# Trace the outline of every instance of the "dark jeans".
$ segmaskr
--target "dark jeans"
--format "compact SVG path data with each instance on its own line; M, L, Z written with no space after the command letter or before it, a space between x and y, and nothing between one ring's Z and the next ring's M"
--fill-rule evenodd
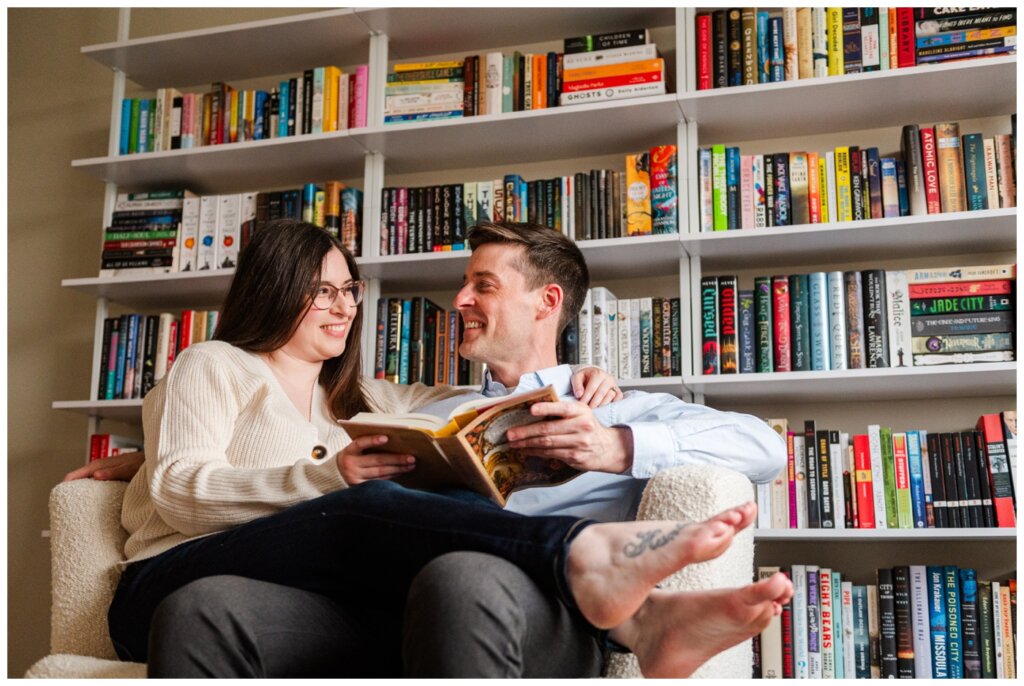
M147 637L153 613L162 600L182 586L209 576L232 575L291 587L325 596L343 605L348 612L361 616L400 617L411 579L431 560L450 551L473 551L491 554L517 565L543 589L574 609L565 574L565 560L569 542L590 522L571 517L527 517L505 511L484 500L410 490L386 481L370 481L362 485L329 494L234 528L179 545L155 557L129 565L122 576L108 614L109 633L122 660L147 661Z

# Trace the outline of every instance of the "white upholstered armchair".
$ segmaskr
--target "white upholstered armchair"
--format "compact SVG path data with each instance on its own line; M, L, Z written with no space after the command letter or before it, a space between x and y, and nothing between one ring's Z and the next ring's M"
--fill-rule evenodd
M118 662L107 631L106 615L119 575L116 565L121 559L126 532L120 526L121 503L126 483L82 480L58 484L50 494L52 573L51 654L38 661L25 675L29 677L62 678L134 678L146 676L144 664ZM637 518L644 519L703 520L729 507L753 498L753 489L745 476L721 467L680 467L661 473L648 483ZM729 550L716 560L687 567L666 581L663 588L690 589L741 586L751 582L753 566L753 535L749 529L739 535ZM694 677L747 678L751 675L751 647L748 641L716 656L698 670ZM633 656L615 655L608 667L609 677L640 676Z

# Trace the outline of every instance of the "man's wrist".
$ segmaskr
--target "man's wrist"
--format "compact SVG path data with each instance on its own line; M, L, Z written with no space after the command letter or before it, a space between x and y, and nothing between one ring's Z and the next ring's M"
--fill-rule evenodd
M633 446L633 435L630 427L625 426L623 427L614 427L613 430L616 435L616 440L619 446L619 463L621 466L617 473L623 474L627 473L632 469L634 453Z

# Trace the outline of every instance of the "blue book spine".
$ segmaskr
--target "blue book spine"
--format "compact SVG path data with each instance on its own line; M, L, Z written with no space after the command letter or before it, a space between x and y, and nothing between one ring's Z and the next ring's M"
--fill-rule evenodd
M401 335L400 352L399 383L404 384L410 383L410 357L411 337L412 299L404 299L402 305Z
M726 154L727 213L728 229L741 229L742 209L740 205L740 156L738 147L726 147Z
M139 111L139 125L138 148L136 152L142 153L150 151L148 144L149 138L149 124L150 100L144 98L140 100Z
M136 314L129 315L128 326L128 335L126 343L126 350L123 380L123 387L120 397L124 399L131 399L133 394L134 374L136 363L139 332L139 328L141 316Z
M316 184L310 183L303 184L302 195L302 220L306 222L312 222L314 217L315 200L317 189Z
M844 679L844 633L842 595L842 581L840 572L831 572L833 620L832 627L834 657L834 679Z
M905 171L905 166L902 160L898 158L896 160L897 180L899 203L899 216L906 216L910 214L909 201L909 194Z
M980 649L978 592L978 586L975 569L964 568L959 570L961 601L961 623L963 639L963 661L965 678L972 679L982 679L982 667ZM1011 606L1011 611L1015 611L1015 607Z
M758 74L758 83L766 83L770 81L770 71L771 63L769 53L769 14L765 11L758 11L756 16L757 26Z
M265 125L264 118L264 109L268 94L264 91L256 91L254 98L254 115L253 136L254 140L259 140L263 139L263 130Z
M983 210L989 208L988 203L983 136L979 133L973 133L962 136L962 141L964 176L968 210Z
M126 154L130 153L129 146L131 123L132 98L124 98L122 101L122 107L120 123L119 154Z
M810 307L809 317L811 362L811 371L825 371L830 369L829 328L829 307L827 277L824 272L816 272L809 275Z
M783 22L782 17L769 17L769 33L770 73L769 82L780 82L785 80L785 59L783 39Z
M740 373L754 373L756 369L756 363L754 333L755 326L754 297L754 290L741 290L738 295L739 305L739 359Z
M881 159L881 176L883 199L883 217L900 217L899 196L898 190L899 184L897 170L897 162L895 158L887 157ZM893 187L897 189L897 194L894 196L886 193L886 188Z
M932 678L941 679L949 679L949 661L947 619L945 593L944 567L930 566L926 568L929 596L929 616L931 639L932 663Z
M870 640L868 622L868 608L867 587L862 585L853 585L852 590L853 616L854 622L854 657L855 675L847 675L848 679L854 676L858 679L871 679Z
M280 83L279 88L278 126L278 137L286 137L288 133L289 92L290 83L287 79Z
M790 307L790 330L791 364L793 371L810 371L810 337L809 314L810 307L808 290L809 290L808 274L789 275Z
M387 115L384 119L384 123L393 123L423 121L451 119L452 118L460 118L463 114L462 110L451 110L447 111L412 114Z
M130 315L122 315L120 318L120 335L118 341L113 399L119 399L122 397L124 386L124 380L129 324Z
M947 622L949 666L949 679L960 679L964 678L963 669L963 650L960 615L960 597L958 571L956 566L944 566L945 599Z
M921 436L919 431L908 431L906 433L913 520L914 520L914 528L926 528L926 518L923 464L921 450Z
M111 400L115 398L116 380L116 362L118 353L121 348L120 321L119 319L115 319L112 324L112 329L110 347L110 352L107 359L102 361L102 368L105 380L103 399ZM115 358L115 363L112 368L109 360L111 355Z

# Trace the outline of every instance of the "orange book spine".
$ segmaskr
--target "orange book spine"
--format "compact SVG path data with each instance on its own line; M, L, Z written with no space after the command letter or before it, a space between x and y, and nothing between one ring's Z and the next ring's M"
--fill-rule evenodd
M653 60L644 60L604 66L590 67L575 69L564 70L563 77L564 82L580 81L612 76L660 71L664 71L664 61L661 57Z

